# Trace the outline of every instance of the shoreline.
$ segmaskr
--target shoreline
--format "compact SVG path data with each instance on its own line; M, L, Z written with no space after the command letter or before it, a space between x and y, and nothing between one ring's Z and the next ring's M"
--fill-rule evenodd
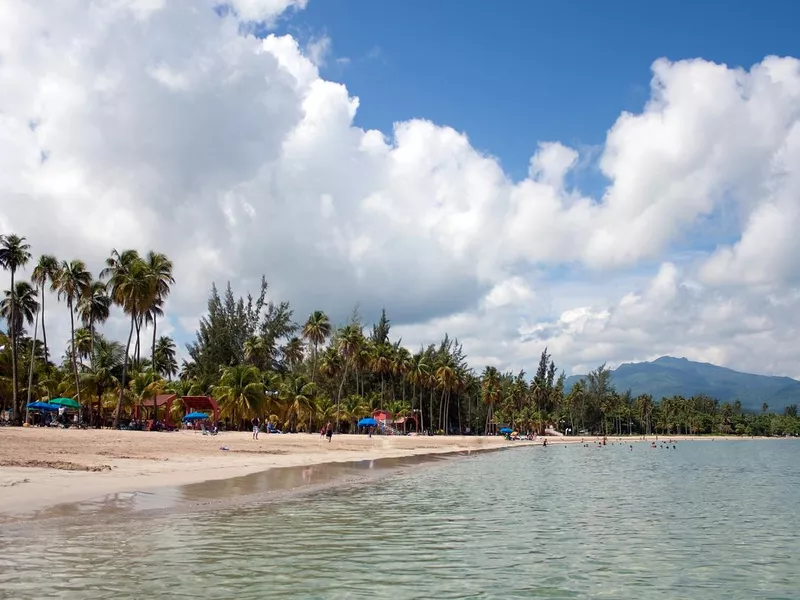
M542 445L545 438L551 446L597 443L602 436L567 437L549 436L532 441L508 441L499 436L377 436L373 437L338 435L330 445L315 434L262 435L258 441L251 440L249 432L227 432L214 437L192 432L157 433L101 430L2 429L0 433L0 492L4 498L0 511L0 523L30 520L50 512L61 514L58 508L70 505L127 502L134 498L184 487L236 480L285 468L332 467L366 461L384 461L455 456L462 454ZM659 441L739 441L776 438L743 438L736 436L676 436L659 436ZM607 437L609 444L655 441L655 436Z
M213 437L191 432L158 433L104 430L53 430L21 429L0 429L0 493L4 497L0 509L0 522L16 521L58 506L89 502L108 497L152 492L156 490L235 479L286 467L305 467L390 459L454 455L465 453L535 445L535 442L507 441L499 437L453 437L336 436L330 445L315 434L264 435L257 441L252 441L248 432L227 432Z

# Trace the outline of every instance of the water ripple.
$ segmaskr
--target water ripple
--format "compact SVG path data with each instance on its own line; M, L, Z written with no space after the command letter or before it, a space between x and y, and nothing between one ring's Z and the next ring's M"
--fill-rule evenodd
M680 443L677 451L659 452L638 444L632 453L626 446L604 448L556 447L487 454L410 471L393 477L324 490L280 504L220 509L211 512L128 519L98 529L80 522L33 529L28 533L0 537L0 598L76 598L87 599L161 597L253 598L276 597L319 598L525 598L702 599L799 598L800 573L797 502L800 498L800 444L791 442L718 443Z

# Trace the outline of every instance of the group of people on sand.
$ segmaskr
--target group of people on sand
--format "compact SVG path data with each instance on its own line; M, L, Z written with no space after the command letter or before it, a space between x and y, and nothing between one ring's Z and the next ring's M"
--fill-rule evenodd
M320 432L320 438L326 438L329 443L331 442L333 434L333 427L330 421L327 425L322 428ZM254 417L252 420L253 431L252 436L252 440L258 440L261 425L260 421L258 417Z

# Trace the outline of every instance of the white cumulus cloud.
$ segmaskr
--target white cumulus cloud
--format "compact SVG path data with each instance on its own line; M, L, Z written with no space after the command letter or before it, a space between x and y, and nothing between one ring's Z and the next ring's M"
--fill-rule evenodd
M497 159L474 149L465 133L424 120L398 122L392 131L366 131L353 125L360 102L342 85L319 76L330 42L325 36L304 48L290 35L258 39L243 32L240 20L272 23L287 11L304 9L305 0L234 0L229 11L214 10L215 3L160 0L27 2L9 0L0 6L0 228L26 235L37 253L85 258L96 273L111 247L163 250L175 260L177 285L167 307L173 335L186 340L203 310L211 282L231 280L238 291L253 289L264 272L275 296L293 301L300 319L318 307L342 321L357 302L368 317L384 306L408 345L434 341L446 331L462 340L474 364L530 369L545 344L567 371L673 353L756 371L797 374L798 351L792 342L798 304L795 230L800 226L800 61L770 56L746 70L700 60L654 62L650 101L636 114L623 113L610 127L598 164L609 185L597 198L569 186L569 174L581 165L579 152L556 141L540 142L526 179L513 182ZM107 326L112 334L125 328L120 318Z

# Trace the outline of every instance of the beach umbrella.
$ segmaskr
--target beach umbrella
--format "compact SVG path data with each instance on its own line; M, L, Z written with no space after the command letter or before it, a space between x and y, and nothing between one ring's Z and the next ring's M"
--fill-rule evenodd
M30 410L38 410L44 412L54 412L59 410L59 406L50 403L42 402L36 401L38 402L32 402L26 405L26 408Z
M62 406L68 408L76 409L80 409L80 404L75 400L71 398L61 397L62 398L50 399L47 403L58 406Z
M209 415L201 412L193 412L186 415L183 419L185 421L189 421L204 420L209 418Z
M512 429L507 427L503 427L505 428L502 428L498 431L502 434L508 434L512 433Z
M363 418L357 422L359 427L366 426L377 426L377 420L373 418L369 417L367 418Z

